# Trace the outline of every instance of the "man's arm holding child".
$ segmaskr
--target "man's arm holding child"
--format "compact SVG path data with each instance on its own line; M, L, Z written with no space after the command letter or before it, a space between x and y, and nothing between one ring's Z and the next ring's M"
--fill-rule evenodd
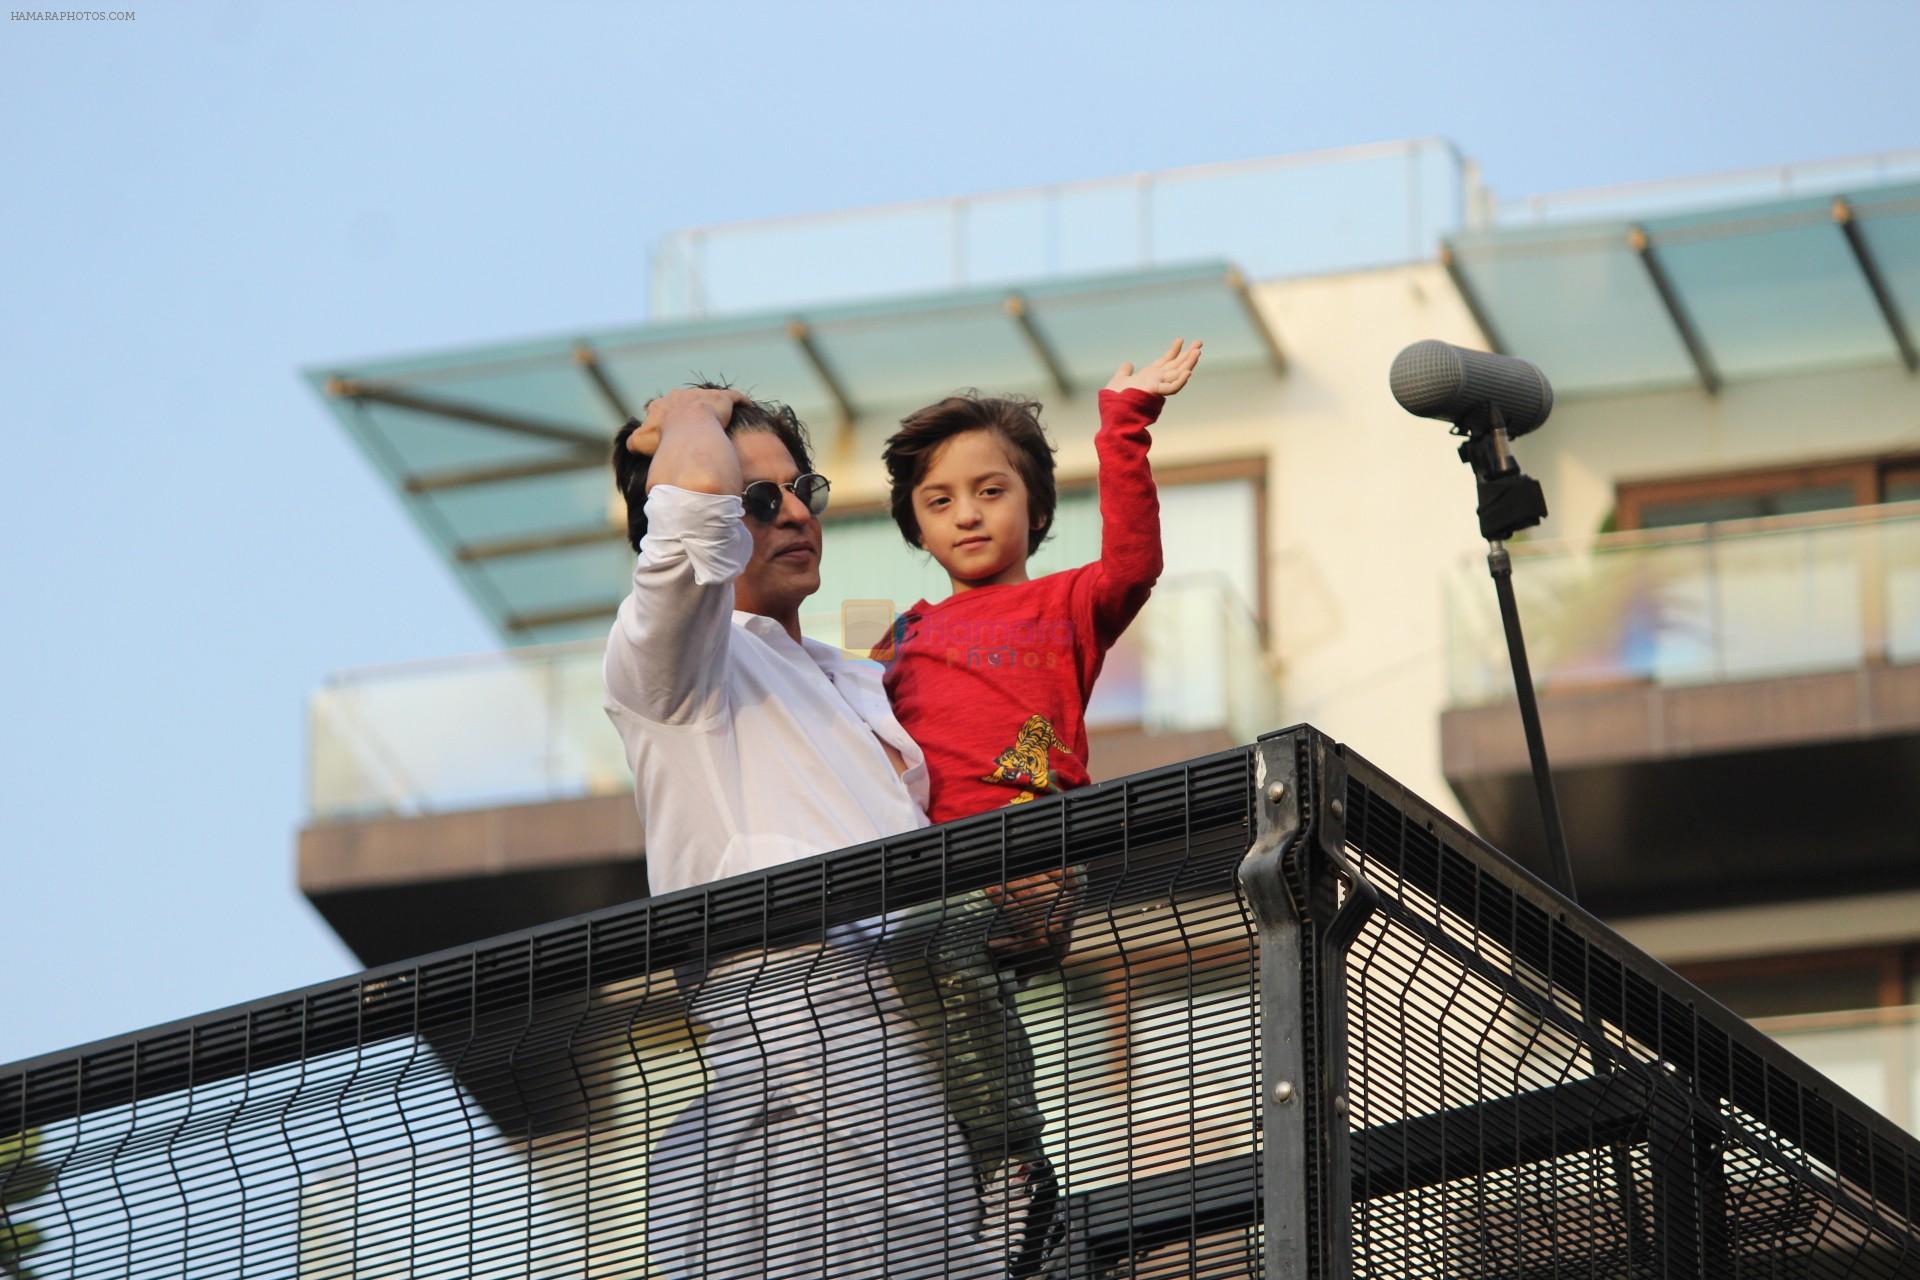
M610 698L639 716L664 723L696 721L717 712L732 612L732 583L751 556L751 538L742 521L740 462L725 428L735 405L746 398L733 390L683 388L668 393L649 403L644 421L626 437L623 448L645 460L644 468L631 474L628 502L646 502L647 527L640 544L631 591L621 604L604 666Z
M1201 356L1202 342L1187 345L1177 338L1159 358L1136 371L1131 362L1122 363L1099 398L1100 425L1095 438L1102 528L1102 552L1090 582L1094 642L1102 652L1112 645L1141 608L1163 568L1157 494L1148 460L1151 427L1167 398L1185 386Z

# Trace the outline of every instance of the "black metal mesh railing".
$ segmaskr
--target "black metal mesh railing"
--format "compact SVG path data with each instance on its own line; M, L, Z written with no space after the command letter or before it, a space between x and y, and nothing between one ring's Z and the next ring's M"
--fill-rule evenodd
M1903 1276L1920 1274L1913 1216L1920 1162L1914 1142L1357 758L1306 728L1186 765L570 921L0 1070L0 1276L383 1277L1400 1277Z
M12 1160L4 1221L30 1248L17 1261L36 1276L998 1276L1050 1267L1094 1275L1138 1256L1141 1274L1247 1274L1247 1214L1213 1238L1189 1170L1254 1149L1258 1040L1253 937L1233 884L1249 829L1248 755L1241 752L544 928L27 1064L0 1073L0 1134L26 1135L32 1158ZM1071 930L1065 954L1038 944Z
M1920 1145L1359 759L1342 754L1329 842L1370 892L1374 906L1343 959L1347 1016L1344 1124L1352 1150L1352 1273L1371 1277L1920 1276L1920 1234L1913 1222L1920 1185Z

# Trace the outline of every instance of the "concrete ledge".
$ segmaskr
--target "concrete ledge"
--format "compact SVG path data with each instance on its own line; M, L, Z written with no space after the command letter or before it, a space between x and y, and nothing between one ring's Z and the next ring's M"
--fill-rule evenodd
M1568 768L1842 741L1920 731L1920 664L1867 666L1854 671L1680 687L1631 684L1573 691L1549 691L1540 696L1542 728L1554 766ZM1441 718L1443 772L1450 782L1529 768L1516 702L1445 710Z
M297 842L298 886L309 895L392 885L644 859L644 834L631 793L420 816L317 823L301 829Z
M1542 722L1582 904L1608 918L1636 915L1666 916L1830 895L1901 892L1920 885L1920 664L1682 688L1623 686L1543 695ZM1475 829L1495 846L1541 875L1547 870L1544 840L1517 708L1512 703L1442 713L1442 768Z
M642 830L631 794L624 794L413 817L315 823L298 834L298 886L318 912L366 965L377 965L644 897L648 892Z

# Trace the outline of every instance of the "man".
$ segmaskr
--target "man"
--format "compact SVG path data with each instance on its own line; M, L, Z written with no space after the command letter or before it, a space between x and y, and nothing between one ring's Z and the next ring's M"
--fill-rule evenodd
M645 824L650 886L661 894L924 826L927 777L921 752L893 718L875 666L800 635L799 608L818 587L826 482L812 472L806 435L792 412L729 390L699 386L662 395L615 443L615 468L639 561L610 638L605 663L606 709L623 738ZM964 1138L944 1105L938 1069L892 983L870 972L878 923L834 928L821 947L722 962L700 977L689 1012L709 1028L702 1051L709 1089L675 1121L649 1166L649 1254L667 1276L1004 1277L1005 1241L982 1208Z

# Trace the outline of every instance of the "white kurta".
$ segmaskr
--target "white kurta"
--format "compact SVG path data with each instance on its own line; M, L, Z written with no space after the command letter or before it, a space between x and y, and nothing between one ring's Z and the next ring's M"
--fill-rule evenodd
M935 1063L874 954L883 923L870 920L834 929L823 945L725 960L703 977L692 1011L707 1027L708 1093L677 1119L649 1165L649 1254L664 1274L741 1277L992 1276L1004 1274L1004 1256L982 1218L963 1138L945 1107ZM876 665L811 640L798 644L773 620L733 610L733 583L752 554L740 498L656 486L647 497L648 530L605 654L606 709L624 742L645 829L649 886L661 894L925 826L926 774L922 753L892 717ZM911 767L898 775L879 742L888 742Z

